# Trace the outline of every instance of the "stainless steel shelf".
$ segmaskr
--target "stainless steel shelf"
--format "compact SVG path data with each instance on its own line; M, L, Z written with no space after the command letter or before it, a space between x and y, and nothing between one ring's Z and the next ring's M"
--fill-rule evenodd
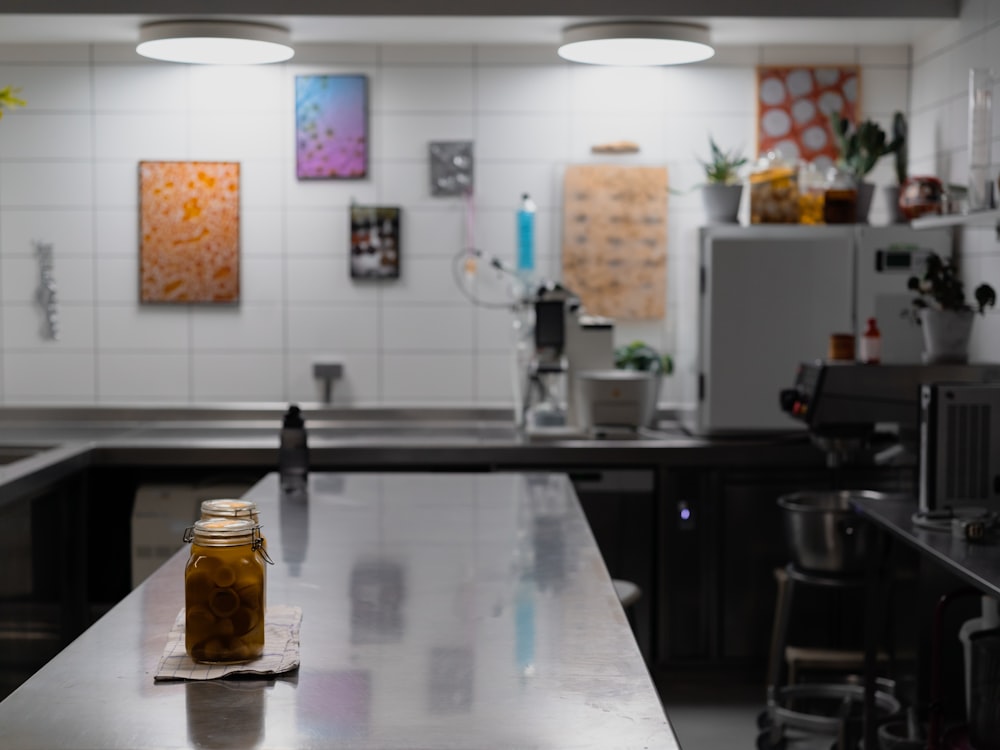
M963 226L968 227L995 227L1000 228L1000 208L962 214L932 215L920 217L911 221L911 227L915 229L928 229Z

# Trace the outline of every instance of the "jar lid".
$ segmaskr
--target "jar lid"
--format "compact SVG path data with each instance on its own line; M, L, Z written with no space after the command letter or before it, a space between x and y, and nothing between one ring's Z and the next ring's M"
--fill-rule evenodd
M201 502L201 510L202 518L218 517L222 518L227 517L233 518L246 517L253 517L257 512L256 503L247 500L237 499L209 499Z
M185 534L184 541L210 546L222 546L252 543L260 526L247 519L221 518L199 519Z

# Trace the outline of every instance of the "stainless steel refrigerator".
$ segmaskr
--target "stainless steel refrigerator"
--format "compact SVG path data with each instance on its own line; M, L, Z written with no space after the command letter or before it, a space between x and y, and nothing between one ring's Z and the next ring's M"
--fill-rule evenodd
M779 405L779 392L793 383L798 363L826 357L831 333L862 333L869 317L875 317L882 334L882 362L920 362L921 332L904 314L911 298L905 285L908 276L920 273L927 253L952 254L951 230L914 230L905 225L757 226L716 225L702 228L699 237L700 281L696 354L691 370L680 375L692 380L685 389L696 401L681 412L682 425L695 435L745 434L803 430L803 425L783 413Z

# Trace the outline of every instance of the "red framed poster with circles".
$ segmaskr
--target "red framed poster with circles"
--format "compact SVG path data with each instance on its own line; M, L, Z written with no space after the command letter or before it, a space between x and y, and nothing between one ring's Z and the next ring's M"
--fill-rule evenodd
M838 153L829 122L829 113L835 111L853 123L859 117L860 85L860 70L858 66L762 66L757 68L757 138L758 156L778 149L786 159L799 159L814 163L821 169L828 167L836 160Z

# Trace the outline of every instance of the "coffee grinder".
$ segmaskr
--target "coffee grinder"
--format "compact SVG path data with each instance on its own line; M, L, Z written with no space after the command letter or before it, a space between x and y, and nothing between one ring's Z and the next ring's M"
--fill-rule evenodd
M530 354L525 359L522 418L525 434L535 439L583 437L585 432L580 419L580 389L576 375L581 371L613 368L613 323L610 319L585 314L578 297L557 282L547 282L538 287L530 301L534 314L534 323L530 336Z

